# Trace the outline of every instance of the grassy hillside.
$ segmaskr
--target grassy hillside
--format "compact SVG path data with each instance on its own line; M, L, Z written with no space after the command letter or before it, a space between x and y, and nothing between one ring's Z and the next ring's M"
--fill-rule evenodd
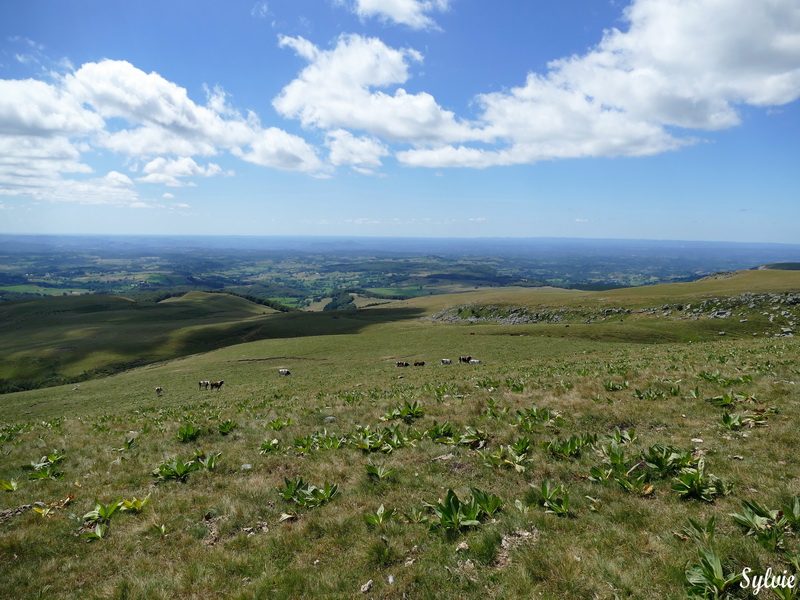
M4 566L4 590L12 597L83 598L566 598L686 598L692 591L686 573L696 580L695 597L745 597L752 592L701 577L703 560L718 560L725 578L749 569L795 573L800 545L800 471L794 454L799 415L797 337L780 337L800 312L787 293L800 287L764 271L654 291L572 292L557 290L495 290L452 296L447 307L434 297L345 314L253 315L272 328L272 336L179 358L79 384L3 395L0 484L17 490L0 493L0 560ZM578 317L568 322L503 323L498 307L522 306ZM482 308L486 321L444 321L435 314L459 304ZM135 499L149 498L145 507L103 517L119 499L136 509ZM219 392L197 389L200 379L225 380ZM423 367L396 368L396 361L426 361ZM481 359L481 364L457 364L460 354ZM193 465L181 482L178 458ZM119 300L112 300L107 311L125 313ZM633 312L602 314L609 306Z
M772 263L761 266L759 269L788 270L800 270L800 263L796 262L785 262L781 263Z
M557 306L601 308L606 305L634 308L641 306L657 306L664 303L689 303L715 297L730 297L750 292L767 293L784 293L800 290L800 273L789 271L741 271L706 277L698 281L687 283L663 284L602 291L585 291L546 287L542 288L517 288L513 287L491 288L462 294L424 297L405 301L409 305L423 307L434 313L455 304L472 303L489 304L493 303L532 306Z
M0 320L5 324L0 333L0 376L6 389L22 388L55 383L61 380L74 381L90 376L191 352L184 341L185 337L198 329L213 328L218 340L210 348L237 342L243 324L272 311L235 297L212 294L190 293L180 299L158 303L137 303L124 298L112 296L92 296L60 297L3 304L0 308Z
M674 284L600 292L586 292L553 288L499 288L381 303L374 306L358 314L318 315L302 313L284 314L235 296L194 292L157 303L135 302L122 297L101 295L47 298L0 305L0 321L5 325L0 331L0 392L17 391L66 383L74 383L133 367L258 339L357 332L371 322L392 322L435 313L458 304L478 307L472 312L481 312L486 305L519 306L533 309L555 305L570 312L563 320L574 323L611 319L601 311L618 308L636 310L669 302L689 303L719 296L724 297L740 294L752 289L780 293L800 288L800 273L785 271L749 271L688 284ZM700 337L706 334L702 327L670 326L665 339L699 339L693 332L700 329ZM747 326L734 326L740 334L765 330L757 311L748 310L754 317ZM590 335L598 335L595 327Z

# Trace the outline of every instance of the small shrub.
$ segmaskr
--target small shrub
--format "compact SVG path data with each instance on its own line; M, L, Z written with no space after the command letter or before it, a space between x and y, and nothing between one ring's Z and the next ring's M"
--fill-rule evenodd
M448 489L444 501L441 500L433 504L426 505L434 512L435 517L430 526L431 532L440 529L448 536L454 536L460 533L464 528L478 526L480 523L478 519L479 514L474 503L465 503L461 501L452 489Z
M689 596L693 598L714 599L728 598L729 590L743 579L742 573L725 574L721 558L717 553L707 547L700 547L698 551L699 562L687 566L685 570L685 578Z
M120 512L128 512L136 514L141 513L142 511L148 503L150 498L150 493L146 497L140 500L135 497L132 498L132 500L121 500Z
M282 429L288 426L292 425L292 419L290 418L284 419L278 418L268 423L267 422L267 427L273 430L277 431Z
M405 520L410 523L424 523L428 521L428 517L424 510L418 507L412 507L409 511L403 515Z
M700 459L694 468L683 469L673 481L672 489L678 493L682 499L696 499L712 503L717 496L729 494L731 490L729 485L725 483L719 478L712 474L706 474L704 460Z
M608 380L603 382L603 386L606 391L613 392L619 391L629 388L629 382L625 381L618 383Z
M225 421L218 424L218 430L220 434L224 436L230 434L237 426L238 428L238 423L234 421L230 420Z
M389 413L381 419L386 421L399 419L408 424L424 416L424 408L420 405L418 401L410 402L407 399L401 406L395 407L388 412Z
M304 508L312 508L320 506L329 502L339 493L339 485L327 483L321 488L318 487L304 481L300 476L294 479L285 478L285 484L283 488L279 488L278 492L284 499Z
M688 517L687 524L681 532L688 537L702 544L709 544L713 539L716 527L716 520L714 516L712 516L704 523L698 522Z
M365 468L367 474L371 479L380 480L387 480L393 478L396 472L395 468L387 468L384 463L378 464L374 464L371 460Z
M396 518L397 511L394 509L386 510L384 505L382 503L375 513L368 513L364 515L364 519L368 526L375 527L382 525Z
M569 491L559 483L555 484L550 480L544 480L539 488L530 483L529 486L533 489L535 502L544 508L545 512L564 517L573 515L569 509Z
M173 479L181 482L185 482L190 474L201 466L193 461L184 462L180 456L160 464L154 472L155 476L162 480L169 480Z
M263 455L279 453L280 451L279 446L279 442L276 438L271 440L265 440L262 444L260 448L259 453Z
M84 522L89 522L107 524L115 513L122 508L123 504L121 500L104 504L98 500L95 500L95 508L83 516Z
M181 427L180 427L176 435L177 439L183 443L187 443L196 440L201 432L200 428L195 427L195 425L191 423L188 423Z
M0 489L11 492L16 491L19 487L19 483L15 480L0 480Z

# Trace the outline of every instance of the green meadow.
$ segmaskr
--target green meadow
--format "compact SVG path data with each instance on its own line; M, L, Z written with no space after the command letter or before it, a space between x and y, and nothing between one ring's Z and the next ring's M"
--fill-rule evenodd
M232 296L198 293L149 305L109 295L55 298L0 305L0 378L36 381L73 377L70 383L0 395L0 583L5 596L20 598L398 598L453 598L652 599L756 597L742 574L797 573L800 565L800 470L797 459L800 370L795 323L800 323L800 273L767 270L736 273L689 283L593 292L547 288L495 288L395 301L354 311L280 313ZM758 597L795 598L799 590L786 586L762 590ZM200 380L225 381L219 390L201 389Z

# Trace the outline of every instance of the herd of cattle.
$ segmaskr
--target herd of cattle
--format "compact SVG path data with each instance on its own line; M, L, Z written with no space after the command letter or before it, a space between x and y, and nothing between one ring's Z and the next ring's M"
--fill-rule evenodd
M468 364L481 364L480 360L472 358L471 356L460 356L458 360L459 363ZM410 362L402 361L398 361L395 363L397 367L406 367L411 366ZM445 359L441 359L441 365L448 365L452 364L452 360L448 358L443 358ZM416 361L412 364L417 367L425 366L425 361Z
M216 389L219 391L224 383L224 380L216 381L201 380L199 383L199 389L202 390L204 389L207 390L210 388L212 390Z
M224 380L215 381L205 380L198 381L199 390L220 390L224 384ZM457 362L465 364L481 364L480 360L475 359L470 356L460 356ZM282 376L287 376L291 375L290 369L280 368L277 373ZM398 361L395 363L397 367L410 367L411 363L404 361ZM163 386L156 386L155 391L156 395L160 397L164 391ZM452 359L445 358L440 360L442 365L448 365L452 364ZM425 361L416 361L412 364L416 367L421 367L426 365Z

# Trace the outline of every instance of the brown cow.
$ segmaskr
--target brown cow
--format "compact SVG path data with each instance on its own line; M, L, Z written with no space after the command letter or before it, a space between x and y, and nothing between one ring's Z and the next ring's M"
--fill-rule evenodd
M210 387L212 390L217 389L217 390L221 389L222 386L224 382L225 381L221 380L219 381L214 381L210 382Z

